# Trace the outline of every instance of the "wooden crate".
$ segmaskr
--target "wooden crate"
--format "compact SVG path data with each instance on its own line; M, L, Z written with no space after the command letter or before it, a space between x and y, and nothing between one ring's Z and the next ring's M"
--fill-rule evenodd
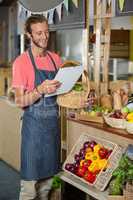
M125 197L121 195L116 196L112 195L109 195L107 200L125 200Z
M88 121L92 122L99 123L103 124L104 122L104 120L102 116L92 116L88 114L84 115L80 114L76 114L75 118L76 116L76 119L83 121Z
M61 188L53 190L52 189L50 196L50 200L61 200Z

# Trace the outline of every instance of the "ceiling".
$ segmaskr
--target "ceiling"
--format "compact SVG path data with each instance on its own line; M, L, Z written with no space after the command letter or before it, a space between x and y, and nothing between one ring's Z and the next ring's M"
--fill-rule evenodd
M9 6L14 2L17 0L0 0L0 7L5 6Z

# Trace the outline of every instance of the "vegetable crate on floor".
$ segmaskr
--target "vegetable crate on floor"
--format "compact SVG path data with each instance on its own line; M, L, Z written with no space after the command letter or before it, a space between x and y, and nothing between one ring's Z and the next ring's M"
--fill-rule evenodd
M50 200L61 200L61 188L56 189L52 190L50 196Z
M90 134L84 133L79 137L79 138L75 145L73 147L70 153L65 161L63 165L63 170L68 173L85 183L96 187L98 189L102 191L104 190L111 178L113 172L116 168L118 165L118 164L123 152L122 153L122 148L116 144L106 140L96 137L88 135ZM103 165L103 166L99 171L94 182L92 183L91 183L87 181L82 177L80 177L74 172L72 172L66 169L66 165L70 163L75 163L75 155L78 154L79 154L80 150L83 149L84 144L88 141L95 141L97 145L98 144L107 149L111 150L111 154L108 157L107 162L107 166Z
M124 190L123 195L117 196L113 195L109 195L107 200L133 200L133 184L131 184L127 183L126 186L126 188Z
M120 196L116 196L112 195L114 196L111 195L109 197L108 195L108 200L125 200L125 197L121 195Z

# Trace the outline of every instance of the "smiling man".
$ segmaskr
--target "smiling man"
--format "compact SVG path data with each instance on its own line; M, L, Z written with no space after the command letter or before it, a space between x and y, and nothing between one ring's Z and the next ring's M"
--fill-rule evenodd
M56 96L46 98L44 94L49 94L55 92L60 86L60 82L53 80L61 64L61 60L59 56L53 52L47 51L47 47L49 35L48 23L44 16L40 15L33 15L26 20L25 26L25 30L27 35L31 42L30 43L31 45L29 49L19 56L16 59L13 64L13 75L12 86L15 91L15 96L16 104L24 110L22 122L22 127L21 134L22 132L21 155L21 181L20 200L29 200L37 198L48 200L48 193L51 187L52 180L51 177L60 171L60 131L59 126L58 107L56 101Z

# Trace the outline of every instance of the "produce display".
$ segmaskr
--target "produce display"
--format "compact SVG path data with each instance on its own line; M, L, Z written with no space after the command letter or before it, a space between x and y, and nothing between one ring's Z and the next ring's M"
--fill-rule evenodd
M119 128L127 130L128 133L133 134L133 109L128 108L128 106L123 106L121 110L115 110L107 115L104 115L105 122L110 126L115 128Z
M104 123L103 116L103 114L107 114L109 111L109 109L105 108L104 108L100 106L94 105L96 106L91 107L91 108L89 107L82 109L76 116L77 119L81 120L94 122L99 123Z
M133 181L133 160L131 160L125 155L123 155L119 162L119 165L113 173L112 175L112 179L109 185L109 194L112 195L122 195L123 193L123 191L127 183L130 183L130 185Z
M66 163L65 165L65 169L70 172L76 175L77 176L82 178L88 182L88 183L93 184L95 181L100 171L106 169L108 164L108 159L111 154L112 150L112 149L105 148L104 146L98 143L94 140L90 140L92 141L85 141L81 149L80 149L78 154L76 153L74 157L74 162L72 163Z
M80 114L84 115L87 114L85 115L96 116L102 116L103 114L107 114L112 111L108 109L97 105L96 105L94 106L90 109L89 108L85 108L81 110Z

